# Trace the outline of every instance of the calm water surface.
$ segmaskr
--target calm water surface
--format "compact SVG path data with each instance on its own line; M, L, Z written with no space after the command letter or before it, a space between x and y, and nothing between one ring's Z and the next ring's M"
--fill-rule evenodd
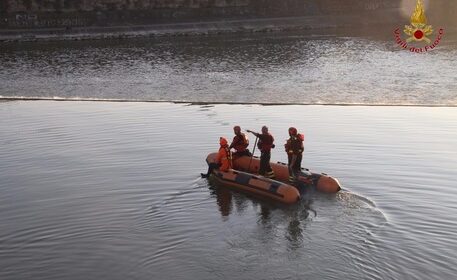
M294 106L224 105L210 106L191 106L174 104L34 101L34 102L0 102L0 279L255 279L453 279L457 271L456 171L457 167L457 108ZM205 155L217 149L219 135L231 136L231 127L238 123L244 128L259 129L262 124L269 124L278 144L272 159L284 161L286 156L280 147L285 140L288 126L295 125L306 134L304 165L315 171L328 173L338 178L346 190L336 195L308 192L299 204L289 207L280 206L212 185L198 175L206 169Z

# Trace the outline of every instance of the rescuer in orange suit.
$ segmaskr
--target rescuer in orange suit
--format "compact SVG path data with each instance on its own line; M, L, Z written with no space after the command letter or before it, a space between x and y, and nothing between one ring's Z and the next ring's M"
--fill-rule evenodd
M301 171L302 153L303 155L304 146L303 144L304 138L303 134L298 134L297 128L291 127L288 130L290 138L287 141L285 145L285 149L288 156L289 182L295 182L296 178Z
M240 126L236 126L233 128L235 135L231 144L228 149L235 149L235 151L233 154L234 158L236 156L251 156L251 154L248 149L247 149L249 145L249 141L247 137L244 133L241 133L241 129Z
M262 133L258 133L248 130L246 131L253 134L259 138L258 145L257 145L261 153L260 161L259 174L269 178L274 178L275 175L270 165L271 153L271 149L275 147L274 143L274 139L272 135L268 131L268 127L263 125L262 129Z
M210 163L208 169L207 174L201 173L201 177L204 178L208 178L211 174L214 169L217 169L221 171L228 171L231 167L232 169L232 156L230 151L229 148L227 139L223 137L220 137L220 146L217 157L216 158L216 162L214 163Z

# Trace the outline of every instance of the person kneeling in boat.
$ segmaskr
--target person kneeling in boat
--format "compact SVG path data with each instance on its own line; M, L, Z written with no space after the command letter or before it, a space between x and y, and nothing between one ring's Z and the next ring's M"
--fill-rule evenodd
M297 129L291 126L288 131L290 137L287 141L285 145L285 149L288 156L288 160L289 180L291 182L295 182L301 171L302 154L303 154L304 147L303 143L304 139L304 135L298 133Z
M241 129L240 126L236 126L233 128L235 135L231 144L229 147L230 151L232 148L236 150L233 154L233 157L249 156L250 158L251 154L250 151L247 149L249 145L249 141L247 137L244 133L241 133Z
M201 173L201 177L204 178L208 178L214 170L227 171L232 168L232 156L228 145L228 141L224 137L220 137L220 146L217 157L216 158L216 162L214 163L210 163L208 169L207 174Z
M272 135L268 131L268 127L263 125L262 130L262 134L258 133L248 130L246 131L253 134L259 138L258 147L261 152L260 163L259 174L268 178L274 178L275 175L270 165L271 153L271 149L275 147L274 143L274 139Z

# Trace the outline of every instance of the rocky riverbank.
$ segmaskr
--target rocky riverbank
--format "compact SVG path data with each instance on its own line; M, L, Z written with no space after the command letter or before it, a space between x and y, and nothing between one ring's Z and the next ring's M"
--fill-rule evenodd
M321 29L344 28L351 27L355 29L361 29L386 22L386 18L391 23L399 20L396 10L389 10L382 13L366 13L358 15L311 16L291 17L264 18L256 19L237 19L197 22L188 22L144 25L91 26L85 27L62 27L31 29L0 29L0 42L50 41L67 40L112 39L134 38L139 37L172 36L205 35L232 33L244 33L265 32L299 30L312 30ZM359 24L363 21L363 25Z
M398 20L400 17L398 1L390 0L281 0L195 0L191 1L173 0L136 0L132 1L120 0L76 1L63 0L41 1L34 0L24 1L8 1L0 1L0 41L80 40L89 39L122 38L153 36L169 36L201 34L201 35L225 33L248 32L266 32L284 30L303 30L342 27L364 28L366 24L382 24Z

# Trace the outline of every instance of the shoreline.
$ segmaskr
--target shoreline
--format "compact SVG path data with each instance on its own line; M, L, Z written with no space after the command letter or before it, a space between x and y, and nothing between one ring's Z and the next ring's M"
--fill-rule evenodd
M456 108L457 104L391 104L383 103L375 104L353 103L304 103L294 102L290 103L272 102L254 102L220 101L197 101L175 100L142 100L128 99L90 98L65 98L43 97L14 97L0 96L0 102L23 101L49 101L72 102L95 102L118 103L157 103L180 104L184 104L192 106L199 105L249 105L272 106L292 106L296 105L309 106L330 106L353 107L360 107L364 106L369 107L419 107L442 108Z
M312 16L242 19L236 19L212 21L190 22L144 25L74 27L69 29L63 28L29 29L0 29L0 43L17 42L54 41L83 40L122 39L148 37L173 36L210 35L238 33L247 33L268 32L302 30L319 30L360 26L360 22L364 22L364 26L382 23L386 23L386 17L389 22L401 20L394 16L397 14L392 10L381 13L377 12L372 12L356 15L324 15Z

